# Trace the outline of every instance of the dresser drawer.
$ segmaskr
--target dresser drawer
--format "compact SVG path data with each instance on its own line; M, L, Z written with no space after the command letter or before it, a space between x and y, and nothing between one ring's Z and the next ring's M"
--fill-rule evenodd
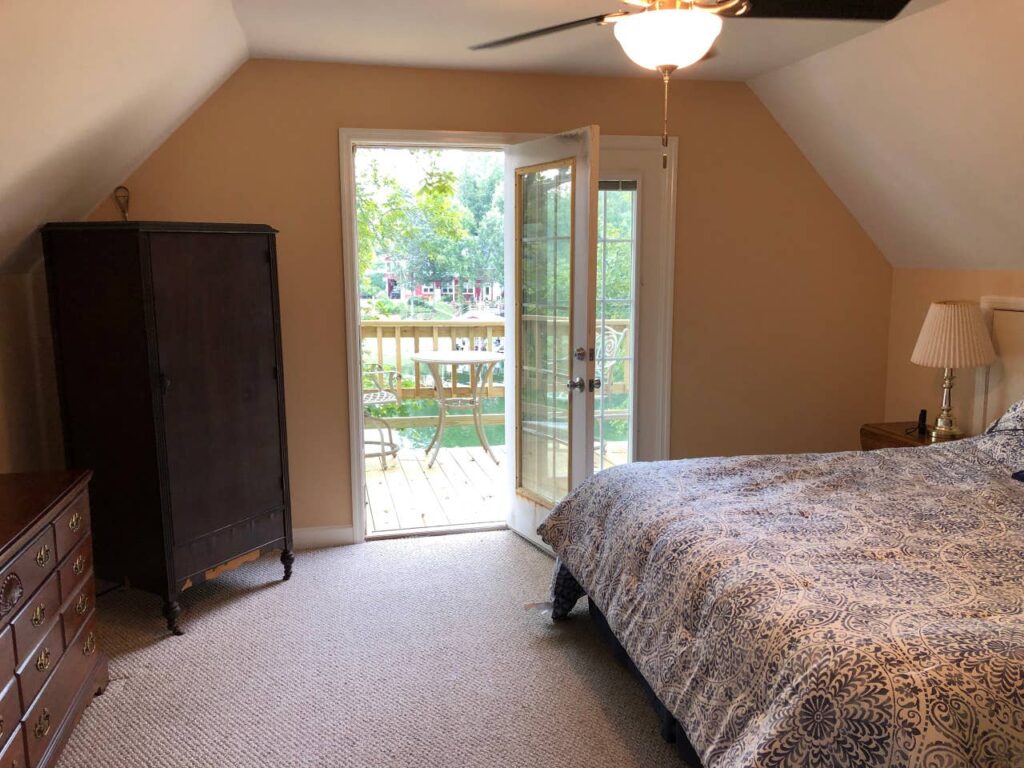
M36 647L45 634L49 631L53 622L59 618L61 605L58 575L54 572L47 581L25 605L13 621L14 641L18 665L22 664ZM1 677L4 670L0 670Z
M33 704L22 721L28 757L28 766L37 766L67 713L79 688L95 661L97 650L95 634L95 618L92 614L81 631L72 641L54 673Z
M12 733L17 727L22 715L22 708L16 679L12 676L0 692L0 745L5 744ZM0 768L4 765L1 761Z
M88 493L84 492L69 505L54 523L56 537L56 547L58 560L62 560L76 545L83 538L90 528L90 520L88 498Z
M9 669L12 674L16 666L16 661L13 638L13 628L7 627L0 635L0 681L8 674Z
M0 573L0 622L7 620L15 614L51 572L55 570L57 563L53 528L48 526L11 564Z
M63 635L61 622L57 621L41 641L20 665L17 673L22 701L25 707L31 704L33 700L55 669L64 651Z
M91 533L85 536L72 552L62 563L60 567L60 588L62 601L66 601L70 595L76 591L86 579L93 567L92 542Z
M90 615L95 604L95 582L90 572L86 581L74 595L65 603L62 613L62 618L65 638L72 639Z
M16 727L13 734L0 754L0 768L26 768L27 764L23 735L20 727Z

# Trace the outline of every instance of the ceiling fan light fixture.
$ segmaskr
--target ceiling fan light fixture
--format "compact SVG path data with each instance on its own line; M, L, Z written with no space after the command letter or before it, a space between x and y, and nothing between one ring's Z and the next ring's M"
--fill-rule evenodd
M672 8L646 11L624 16L615 20L614 35L628 57L639 66L652 70L663 70L667 68L685 68L698 62L708 53L722 29L722 18L717 14L696 8Z

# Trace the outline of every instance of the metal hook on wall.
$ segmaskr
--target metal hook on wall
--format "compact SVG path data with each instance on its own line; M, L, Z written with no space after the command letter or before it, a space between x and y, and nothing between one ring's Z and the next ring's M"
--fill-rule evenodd
M117 186L113 193L113 198L119 209L124 221L128 221L129 208L130 204L130 192L128 188L124 186Z

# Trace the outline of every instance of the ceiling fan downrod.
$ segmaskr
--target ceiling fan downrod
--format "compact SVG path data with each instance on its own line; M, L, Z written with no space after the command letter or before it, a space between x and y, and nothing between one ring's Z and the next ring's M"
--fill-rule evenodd
M667 164L668 158L667 151L668 145L669 85L671 75L678 68L674 65L663 65L658 68L662 74L664 87L663 108L663 131L662 135L663 157L663 169L667 169Z

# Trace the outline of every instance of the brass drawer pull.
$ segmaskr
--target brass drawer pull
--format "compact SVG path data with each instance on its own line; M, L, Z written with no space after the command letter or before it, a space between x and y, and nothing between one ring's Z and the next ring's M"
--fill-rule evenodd
M35 663L35 666L38 671L43 672L47 671L51 665L51 654L48 648L44 648L40 653Z
M51 717L48 708L44 708L42 713L39 717L34 727L34 734L37 739L41 739L49 734L51 726Z
M38 552L35 558L36 564L43 568L49 561L51 556L51 550L48 544L44 544Z
M32 625L37 627L41 625L45 619L46 612L45 605L41 604L36 606L32 614L31 621Z
M68 522L68 525L71 531L77 532L81 526L83 518L80 512L76 511L72 515Z
M94 632L90 632L85 641L82 647L83 655L88 656L92 655L96 650L97 644L95 634Z
M82 575L85 569L86 559L84 555L80 554L75 560L73 564L72 570L75 575Z
M87 594L81 594L76 602L75 609L76 613L80 615L84 614L88 610L89 606L89 599Z

